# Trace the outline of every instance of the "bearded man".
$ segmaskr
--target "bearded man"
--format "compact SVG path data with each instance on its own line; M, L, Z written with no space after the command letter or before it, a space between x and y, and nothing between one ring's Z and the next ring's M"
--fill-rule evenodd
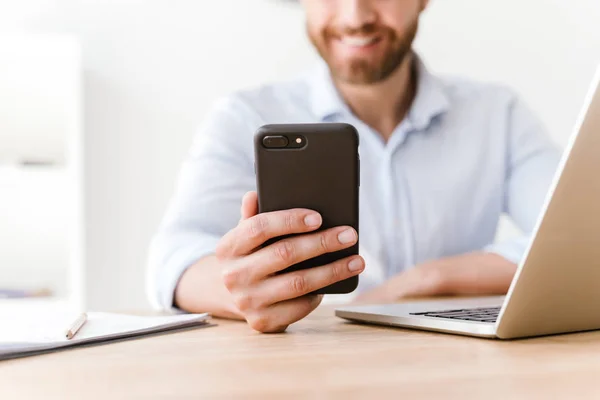
M348 301L392 302L407 296L498 294L506 293L530 237L560 155L537 120L515 94L506 88L459 79L440 78L431 73L411 47L428 0L303 0L308 34L323 62L297 79L234 93L217 103L204 121L180 174L176 192L151 246L148 289L153 303L163 309L176 308L190 312L209 312L216 316L246 320L253 329L263 332L280 332L315 309L323 299L313 291L361 273L360 284ZM360 135L361 178L360 199L360 255L316 268L284 274L276 273L303 260L354 245L359 237L350 226L318 231L322 217L312 210L298 209L258 214L253 165L253 133L265 123L347 122L357 128ZM494 243L499 218L507 213L524 232L523 236L504 242ZM268 239L291 234L300 234L263 247Z

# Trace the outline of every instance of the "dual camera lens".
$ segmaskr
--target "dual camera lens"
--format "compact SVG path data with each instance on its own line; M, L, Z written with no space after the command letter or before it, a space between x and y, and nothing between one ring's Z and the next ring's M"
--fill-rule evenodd
M297 148L301 148L305 146L306 140L303 136L299 135L269 135L271 136L266 136L262 139L262 143L265 148L276 149Z

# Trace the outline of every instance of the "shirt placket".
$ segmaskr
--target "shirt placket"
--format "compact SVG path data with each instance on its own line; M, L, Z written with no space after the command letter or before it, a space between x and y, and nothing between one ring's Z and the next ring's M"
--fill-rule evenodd
M412 257L410 227L410 206L406 188L406 183L401 168L402 146L412 127L406 119L400 124L387 143L385 155L383 160L384 180L381 184L385 186L385 195L387 200L386 213L389 217L386 221L386 233L387 255L388 259L386 271L388 277L395 275L407 267Z

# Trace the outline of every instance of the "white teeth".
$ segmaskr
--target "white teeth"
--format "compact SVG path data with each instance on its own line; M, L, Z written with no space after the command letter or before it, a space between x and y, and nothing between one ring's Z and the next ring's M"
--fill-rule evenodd
M374 37L367 37L347 36L342 36L341 41L345 44L354 47L362 47L367 46L375 42L376 38Z

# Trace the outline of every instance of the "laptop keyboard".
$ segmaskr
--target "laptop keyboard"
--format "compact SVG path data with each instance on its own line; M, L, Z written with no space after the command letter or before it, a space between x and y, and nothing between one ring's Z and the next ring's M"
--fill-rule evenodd
M487 308L475 308L428 312L411 313L411 315L425 316L429 317L451 319L492 323L496 322L501 307L489 307Z

